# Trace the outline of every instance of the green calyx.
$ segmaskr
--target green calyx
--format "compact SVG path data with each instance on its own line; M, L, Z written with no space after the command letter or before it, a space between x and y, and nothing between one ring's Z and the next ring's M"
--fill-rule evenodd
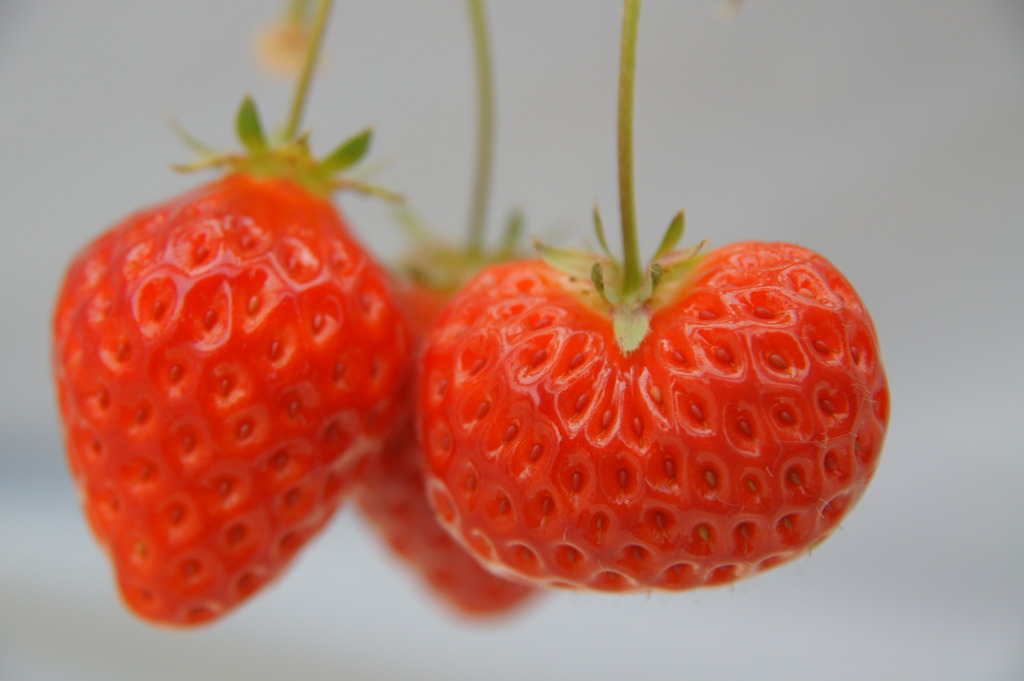
M694 247L676 249L685 229L685 216L681 210L671 221L655 254L645 266L641 262L635 207L633 172L633 107L639 19L641 0L623 0L623 14L618 104L618 160L620 209L623 256L620 260L612 254L607 242L599 210L594 206L594 221L597 238L604 255L557 248L537 243L542 260L568 274L576 282L584 282L587 287L582 293L590 293L594 288L600 294L598 299L612 318L615 336L621 351L627 355L639 347L649 332L653 310L678 295L686 275L700 261L703 242ZM585 295L584 300L593 300L595 296Z
M300 133L300 124L310 90L332 6L334 0L317 0L315 9L310 13L310 0L292 0L289 5L288 21L309 37L287 119L279 134L268 137L254 102L248 95L243 100L236 115L236 132L243 150L237 153L221 152L197 140L176 124L172 123L182 141L200 155L197 161L175 167L179 170L191 171L209 168L224 168L231 172L240 172L259 177L289 179L317 195L326 197L336 190L346 188L378 196L387 200L402 201L401 197L386 189L341 175L361 161L368 151L372 136L371 130L367 129L347 139L322 158L316 158L310 149L308 132Z
M593 216L596 234L603 254L555 247L535 240L536 248L545 262L573 278L596 290L611 315L616 341L626 355L637 349L649 331L653 311L676 295L687 273L691 271L703 257L701 251L706 242L680 249L676 248L685 231L685 216L681 210L672 220L657 251L645 267L630 282L625 262L613 256L606 239L599 210L595 205Z
M406 206L402 205L396 210L396 221L405 231L413 246L397 266L409 280L440 293L453 295L465 285L471 277L486 266L516 259L522 256L519 246L523 228L523 217L519 211L514 211L508 218L500 241L495 248L472 248L439 240L435 235L438 231L431 228Z
M321 196L327 196L339 189L351 189L399 202L402 197L384 188L342 175L355 166L367 155L372 139L372 130L366 129L350 137L321 158L316 158L310 149L308 132L289 139L277 139L267 136L258 111L252 98L247 96L240 106L236 116L236 133L243 149L240 153L221 152L195 139L175 123L174 128L184 143L198 153L199 158L190 164L176 165L175 169L186 172L212 168L224 168L231 172L240 172L259 177L279 177L288 179Z

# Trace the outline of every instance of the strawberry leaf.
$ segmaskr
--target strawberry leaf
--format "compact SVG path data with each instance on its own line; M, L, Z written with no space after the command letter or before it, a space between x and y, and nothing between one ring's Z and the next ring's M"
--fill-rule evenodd
M372 129L367 128L341 143L338 147L324 158L320 164L323 171L329 175L333 175L355 165L364 158L369 149L372 138Z
M245 148L254 154L262 154L268 150L268 144L258 112L251 96L246 96L239 109L236 120L236 131Z

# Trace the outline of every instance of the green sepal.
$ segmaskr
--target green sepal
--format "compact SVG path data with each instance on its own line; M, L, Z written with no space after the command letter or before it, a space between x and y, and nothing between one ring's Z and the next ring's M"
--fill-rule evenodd
M247 150L256 155L266 153L268 149L268 144L259 115L252 97L247 95L239 108L236 119L236 132L243 145Z
M595 202L593 212L593 218L595 230L599 244L604 252L610 259L614 259L614 256L609 248L603 227L603 222L600 213L599 207L596 201Z
M173 116L168 116L168 122L173 132L178 139L190 149L201 157L205 157L218 155L218 150L195 137Z
M664 275L664 268L658 263L652 263L649 269L650 273L651 285L652 291L658 287L661 282Z
M622 352L627 355L638 348L650 330L651 310L645 302L616 305L612 310L613 327L617 343Z
M524 222L523 210L517 209L511 212L505 226L499 248L496 254L497 258L501 261L511 260L516 256L519 247L518 245L523 232Z
M655 260L671 252L676 246L682 237L685 229L685 213L681 209L672 220L654 257Z
M321 169L328 175L333 175L354 166L364 158L369 149L373 133L372 129L367 128L343 142L320 162Z
M613 306L623 302L623 273L621 265L614 260L603 258L596 261L591 271L591 279L604 300Z
M419 244L430 242L431 235L435 232L418 213L407 204L402 203L396 205L392 213L392 216L396 224L406 235L410 240Z
M585 251L556 247L533 238L535 248L543 261L552 267L572 277L579 279L590 279L595 265L600 263L604 258Z
M605 289L603 271L599 262L594 262L591 271L591 279L596 289L603 297L605 293Z
M709 242L706 239L695 245L666 253L657 258L656 262L652 263L652 271L655 266L660 269L660 276L657 283L676 281L693 269L705 256L701 252Z
M404 204L406 200L405 195L376 184L342 177L335 180L329 184L331 189L340 190L352 190L368 196L371 196L393 204Z

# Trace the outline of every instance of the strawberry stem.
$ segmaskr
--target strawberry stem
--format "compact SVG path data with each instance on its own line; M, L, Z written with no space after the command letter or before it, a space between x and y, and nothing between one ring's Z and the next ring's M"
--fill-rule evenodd
M333 0L320 0L313 21L313 31L293 98L289 117L284 129L284 139L289 142L296 137L314 73Z
M481 257L483 250L483 242L491 181L494 127L492 71L487 27L483 0L467 0L474 44L477 81L478 128L475 167L468 224L467 254L472 257Z
M623 287L625 293L633 293L642 286L643 273L639 249L635 211L633 168L633 106L640 0L625 0L622 31L618 107L618 158L620 207L624 257Z

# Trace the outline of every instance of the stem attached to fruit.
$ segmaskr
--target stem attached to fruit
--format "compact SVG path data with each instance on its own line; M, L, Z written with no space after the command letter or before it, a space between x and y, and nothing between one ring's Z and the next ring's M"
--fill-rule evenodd
M472 258L482 256L486 217L490 189L492 166L494 126L492 72L488 34L483 0L467 0L470 16L477 74L478 124L475 169L469 216L467 252Z
M293 140L297 135L303 111L318 58L330 11L334 0L320 0L313 21L313 30L298 83L296 87L288 120L284 130L284 139L288 141Z
M636 292L642 285L643 273L639 250L635 209L633 170L633 103L640 5L641 0L625 0L622 31L618 110L618 152L621 225L624 251L624 266L623 279L624 293Z

